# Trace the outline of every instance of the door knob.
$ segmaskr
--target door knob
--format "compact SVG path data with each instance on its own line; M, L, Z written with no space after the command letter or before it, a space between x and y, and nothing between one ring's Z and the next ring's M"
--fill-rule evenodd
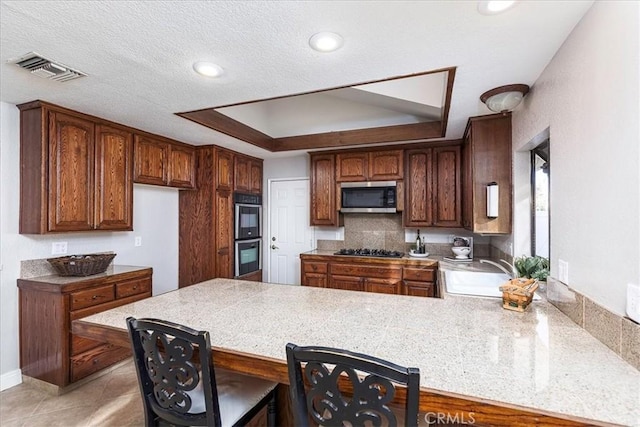
M272 237L272 241L276 241L276 237Z
M275 250L276 249L280 249L275 245L271 245L271 249Z

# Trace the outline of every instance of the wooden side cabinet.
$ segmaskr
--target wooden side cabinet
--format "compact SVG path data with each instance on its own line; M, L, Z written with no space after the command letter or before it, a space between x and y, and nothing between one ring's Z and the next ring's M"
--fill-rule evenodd
M331 154L310 154L310 164L311 175L310 180L310 219L311 225L335 226L339 225L339 215L336 203L336 193L335 168L336 156Z
M27 279L18 279L20 330L20 361L22 374L62 387L66 386L130 356L130 349L116 346L76 336L71 331L71 321L146 298L152 295L152 268L114 266L113 271L93 276L78 278L62 278L58 276L49 276Z
M460 146L458 144L428 148L406 150L406 178L405 207L403 220L405 227L431 226L438 227L460 227L462 223L461 163Z
M191 189L195 187L195 148L184 144L179 144L151 136L136 134L134 143L135 151L134 162L135 166L134 173L134 182L138 183Z
M470 118L465 131L462 152L462 179L463 187L462 223L465 228L476 233L497 234L510 234L512 229L512 156L511 115L497 114ZM487 217L486 190L487 184L495 182L499 185L499 213L497 218Z
M404 171L403 162L403 150L381 150L379 151L361 151L340 153L336 155L336 182L373 181L402 180Z
M108 230L132 230L132 199L133 189L132 172L133 149L132 134L127 129L75 112L42 102L38 101L19 105L21 119L20 234L40 234L73 231Z

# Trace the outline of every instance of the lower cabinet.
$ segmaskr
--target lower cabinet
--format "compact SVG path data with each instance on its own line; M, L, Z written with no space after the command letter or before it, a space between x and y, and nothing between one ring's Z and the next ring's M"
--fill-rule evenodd
M57 276L50 276L28 279L18 279L20 322L20 363L23 374L61 387L66 386L130 356L130 349L76 336L71 331L71 321L146 298L152 295L152 269L114 266L113 272L94 276L73 278L61 278Z
M437 267L436 262L423 262L401 259L389 259L349 258L327 255L303 255L301 257L301 282L303 286L322 287L326 288L403 295L431 297L437 297L436 279Z

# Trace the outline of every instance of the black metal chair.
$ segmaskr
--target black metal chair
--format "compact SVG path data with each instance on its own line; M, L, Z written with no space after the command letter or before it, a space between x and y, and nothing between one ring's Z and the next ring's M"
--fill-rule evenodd
M129 316L127 323L133 348L134 358L144 405L146 426L156 426L163 421L174 425L187 426L243 426L255 416L264 406L268 405L268 424L275 427L275 388L277 383L234 373L214 367L209 336L208 332L199 331L167 321L155 319L136 319Z
M310 420L322 426L348 426L357 427L366 425L395 427L399 425L414 426L418 425L418 410L420 375L418 368L407 368L370 356L339 349L323 347L302 347L289 343L286 347L291 397L295 423L299 427L308 427ZM392 411L389 405L395 395L395 385L402 385L406 387L406 402L403 413L397 414Z

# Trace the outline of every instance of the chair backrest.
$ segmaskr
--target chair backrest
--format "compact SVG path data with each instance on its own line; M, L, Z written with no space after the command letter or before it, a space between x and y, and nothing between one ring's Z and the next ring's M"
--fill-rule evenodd
M396 385L406 386L406 401L404 414L405 426L417 426L420 375L418 368L406 368L374 357L345 350L325 347L302 347L289 343L286 348L293 409L296 426L309 426L309 417L316 423L323 426L363 426L368 422L372 425L393 427L398 425L398 420L388 405L395 397ZM343 396L343 391L347 391L347 396Z
M155 425L158 417L175 425L198 425L217 426L221 424L215 376L210 348L210 340L208 332L199 331L171 322L155 319L136 319L129 316L127 323L133 348L134 359L144 403L147 426Z

